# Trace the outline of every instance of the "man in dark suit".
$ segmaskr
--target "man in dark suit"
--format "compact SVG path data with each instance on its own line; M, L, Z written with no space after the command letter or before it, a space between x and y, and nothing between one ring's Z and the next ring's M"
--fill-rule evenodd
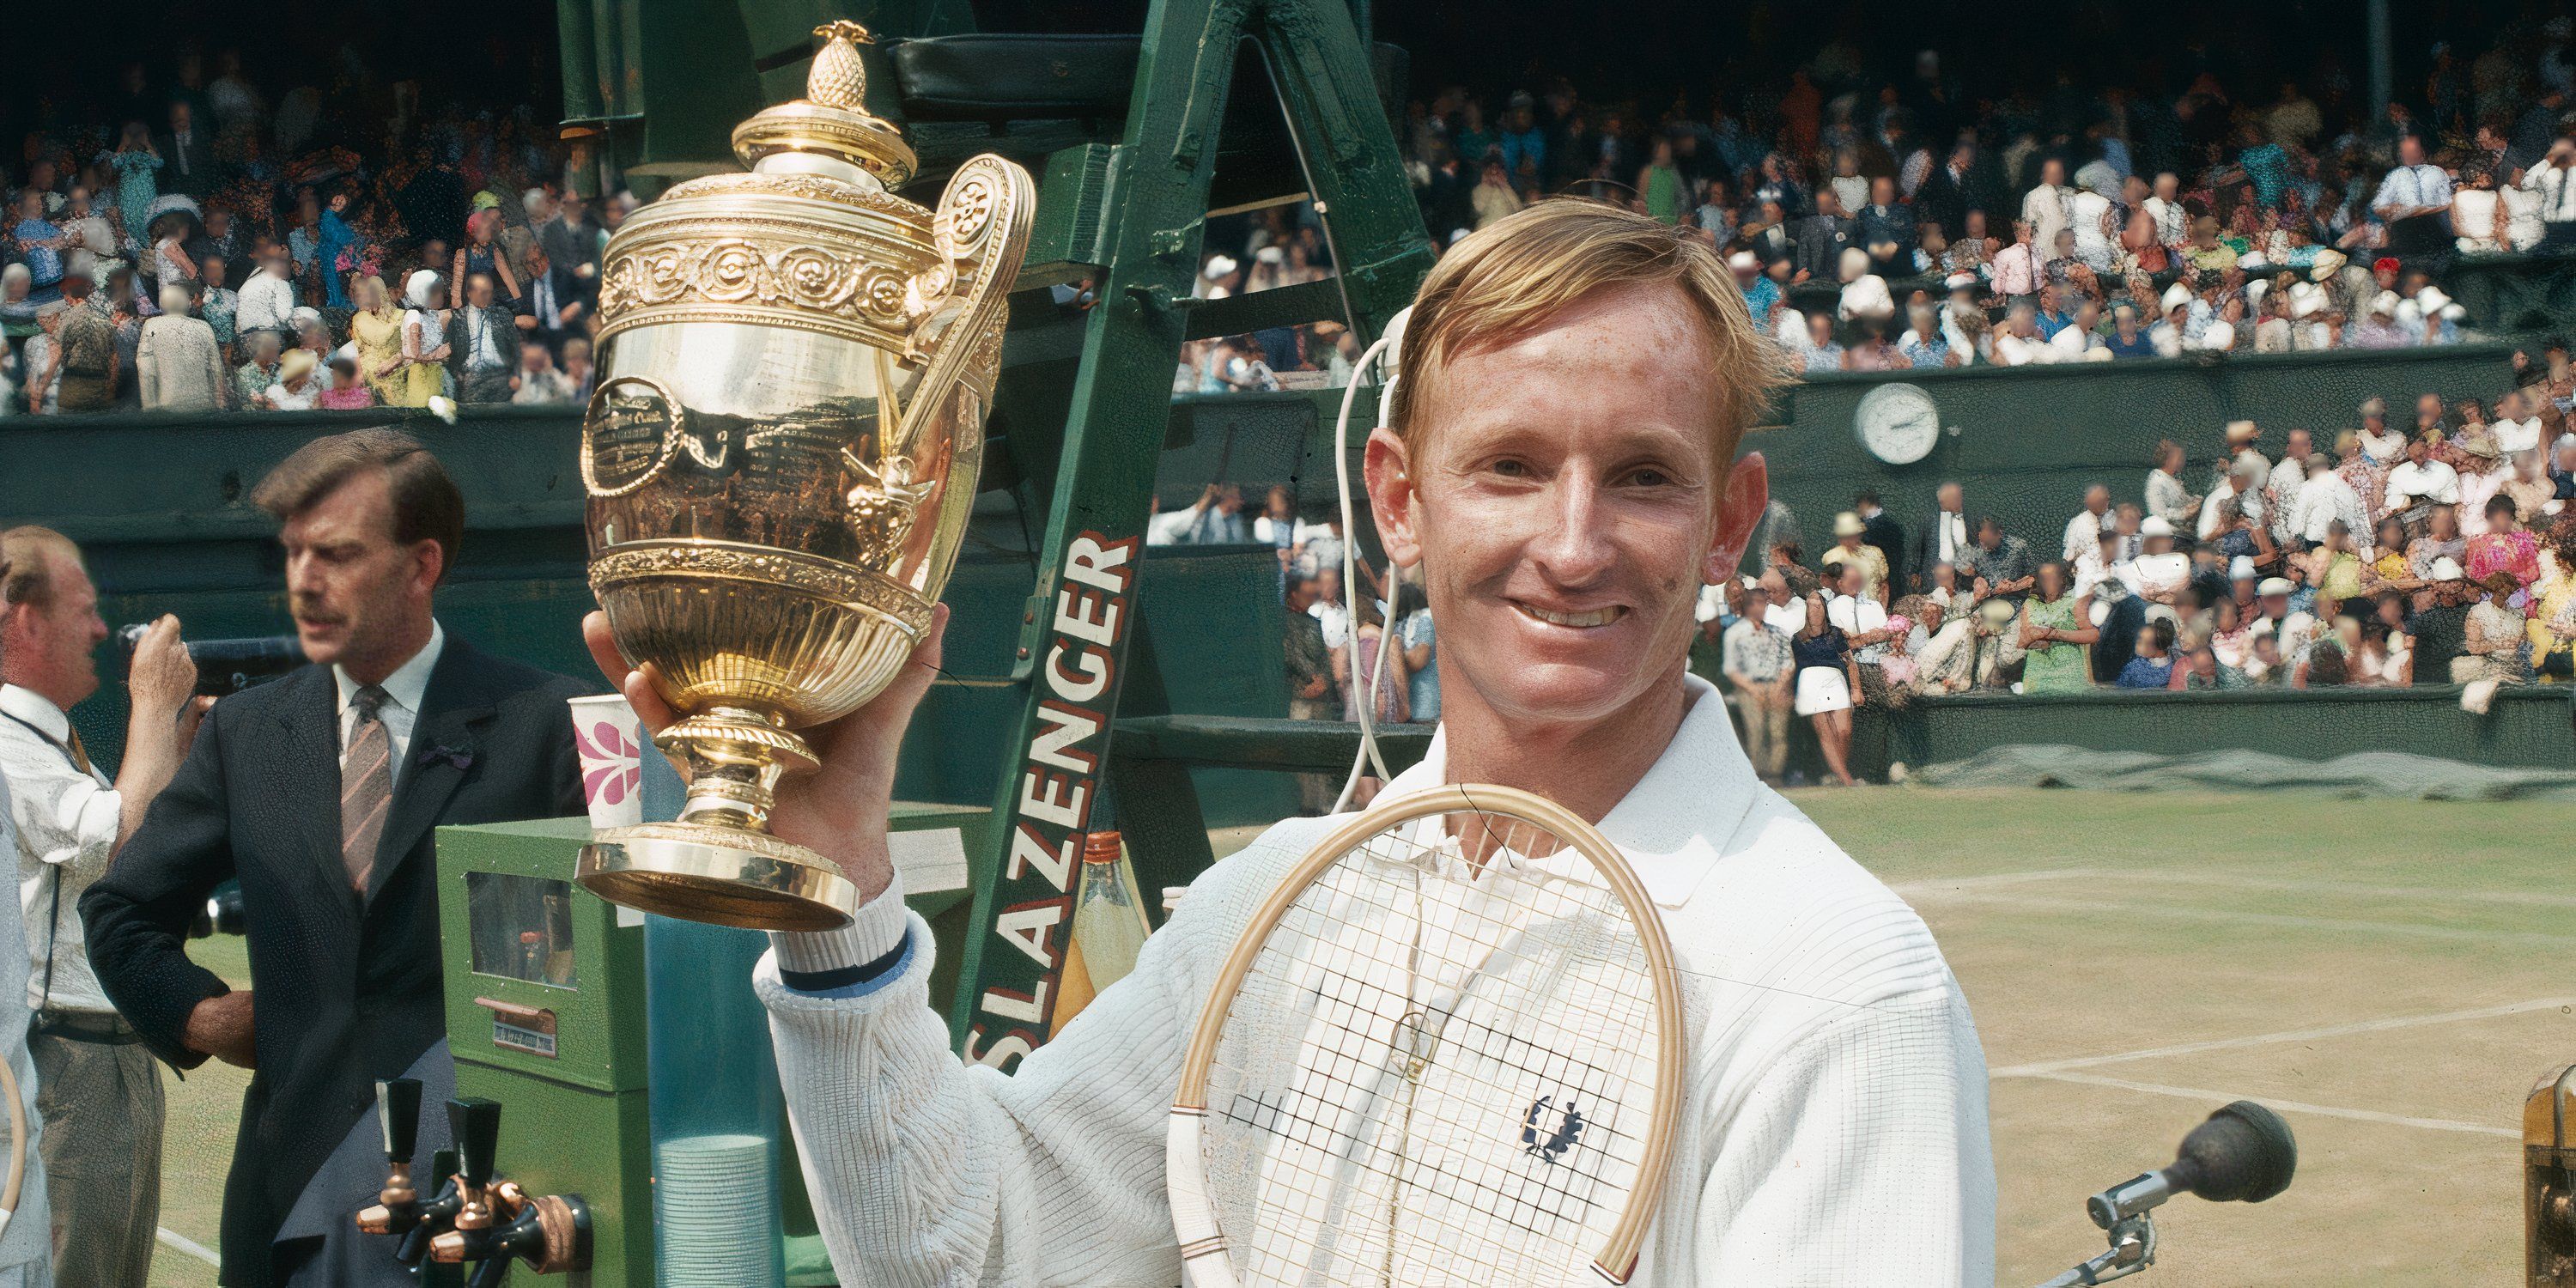
M169 131L155 142L165 162L158 181L163 190L201 198L216 187L211 133L197 117L190 103L183 99L170 103L168 109Z
M1964 140L1954 145L1949 156L1918 188L1914 197L1915 214L1922 222L1938 224L1947 240L1955 241L1964 233L1966 213L1980 203L1974 168L1978 155L1973 144Z
M1944 481L1936 490L1936 512L1917 533L1912 543L1913 555L1907 566L1913 590L1926 592L1932 587L1933 566L1943 563L1956 563L1973 544L1973 532L1965 515L1962 486L1954 481Z
M1855 512L1863 521L1862 543L1879 550L1885 560L1889 575L1889 601L1906 590L1905 574L1905 544L1901 526L1884 510L1877 494L1872 490L1863 490L1855 496Z
M431 610L463 529L463 501L441 465L408 434L371 428L316 440L289 457L252 495L282 522L290 607L311 666L216 704L179 771L105 876L80 901L94 966L107 995L157 1056L184 1070L212 1056L254 1070L224 1198L221 1283L232 1286L375 1282L374 1271L337 1260L357 1236L326 1247L369 1193L361 1169L352 1192L319 1193L351 1175L334 1157L365 1158L374 1080L408 1074L453 1085L445 1050L432 828L581 813L582 801L566 701L585 685L487 654L443 633ZM240 881L258 1003L186 957L187 925L218 883ZM423 1150L445 1132L434 1113L423 1121Z

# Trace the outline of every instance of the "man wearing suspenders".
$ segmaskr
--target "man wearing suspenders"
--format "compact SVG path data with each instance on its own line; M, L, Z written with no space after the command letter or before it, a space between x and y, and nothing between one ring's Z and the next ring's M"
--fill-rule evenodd
M34 1016L26 1041L35 1065L42 1163L50 1181L50 1214L31 1214L25 1225L51 1228L58 1286L127 1285L145 1282L157 1226L164 1097L153 1058L112 1007L90 968L77 902L179 766L208 700L193 698L196 676L174 618L164 617L148 630L136 648L131 677L132 714L120 773L113 781L91 760L67 714L98 689L94 651L108 634L76 545L49 529L22 527L0 534L0 775L6 776L25 934L26 1004Z

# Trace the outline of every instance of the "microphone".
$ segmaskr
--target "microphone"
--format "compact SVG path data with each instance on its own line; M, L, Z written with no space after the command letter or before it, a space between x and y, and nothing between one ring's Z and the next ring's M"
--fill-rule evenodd
M2177 1194L2190 1193L2211 1201L2262 1202L2283 1192L2292 1181L2296 1166L2296 1145L2290 1128L2275 1112L2256 1102L2241 1099L2216 1111L2184 1138L2174 1163L2111 1188L2087 1200L2087 1211L2094 1223L2105 1229L2152 1209Z

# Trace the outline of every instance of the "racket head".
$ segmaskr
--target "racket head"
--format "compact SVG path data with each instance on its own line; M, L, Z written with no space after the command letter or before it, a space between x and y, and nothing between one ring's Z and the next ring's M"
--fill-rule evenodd
M1167 1173L1176 1234L1193 1288L1402 1283L1627 1281L1662 1192L1682 1090L1682 1006L1669 942L1656 906L1620 852L1579 816L1530 792L1457 783L1383 802L1336 828L1294 865L1248 923L1216 977L1186 1053L1167 1138ZM1496 851L1480 865L1468 848Z

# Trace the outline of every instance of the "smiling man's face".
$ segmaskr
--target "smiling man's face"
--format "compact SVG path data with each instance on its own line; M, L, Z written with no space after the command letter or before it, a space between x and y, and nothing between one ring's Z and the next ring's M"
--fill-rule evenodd
M1384 430L1372 444L1372 488L1389 551L1401 565L1421 564L1432 615L1442 626L1444 685L1464 685L1473 700L1513 724L1578 725L1612 716L1659 685L1673 685L1685 663L1698 587L1732 574L1736 557L1766 501L1763 475L1756 461L1732 473L1716 442L1717 390L1704 344L1673 339L1705 335L1707 325L1678 286L1658 285L1609 289L1573 304L1530 335L1459 351L1445 362L1417 412L1410 450Z

